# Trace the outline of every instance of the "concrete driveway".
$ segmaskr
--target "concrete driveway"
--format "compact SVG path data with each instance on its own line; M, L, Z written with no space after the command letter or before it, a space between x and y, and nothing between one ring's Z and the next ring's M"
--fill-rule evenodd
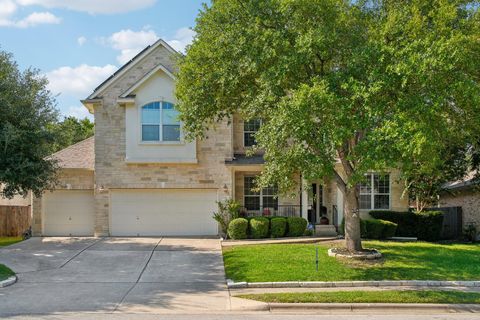
M15 285L0 289L0 317L10 315L45 314L54 314L67 312L136 313L191 313L227 311L230 307L229 294L226 287L220 241L215 239L145 238L33 238L0 250L0 263L5 264L15 271L19 279Z

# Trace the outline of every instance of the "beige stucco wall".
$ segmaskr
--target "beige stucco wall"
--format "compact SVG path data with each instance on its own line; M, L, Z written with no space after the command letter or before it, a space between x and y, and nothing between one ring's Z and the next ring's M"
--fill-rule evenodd
M55 189L58 190L92 190L94 187L94 171L89 170L64 169L59 172L58 177L58 183ZM32 202L32 231L34 236L42 236L42 198L33 197ZM46 191L47 193L52 191Z
M455 207L459 206L462 207L463 222L464 226L465 226L471 223L475 223L480 232L480 190L469 189L469 190L458 191L451 194L445 194L441 195L439 203L441 207Z
M126 159L131 162L144 163L153 162L174 163L196 163L196 141L185 141L182 136L181 142L142 142L141 133L141 108L145 105L152 102L163 101L173 103L177 103L174 95L174 80L163 71L159 70L141 85L134 90L135 98L135 103L126 105L125 115L126 127Z
M126 131L125 108L117 105L117 98L146 74L160 63L172 69L173 59L168 51L164 47L160 46L148 56L138 63L104 92L102 94L103 105L96 106L94 115L96 124L95 145L95 168L96 172L95 209L96 213L95 234L99 236L109 235L110 189L122 188L205 188L221 190L226 186L228 190L232 190L232 180L229 171L225 165L225 160L232 157L232 149L231 128L226 120L207 133L208 139L197 141L197 164L165 164L159 163L137 164L126 164ZM224 194L219 190L219 198ZM152 146L152 148L161 148L161 146Z

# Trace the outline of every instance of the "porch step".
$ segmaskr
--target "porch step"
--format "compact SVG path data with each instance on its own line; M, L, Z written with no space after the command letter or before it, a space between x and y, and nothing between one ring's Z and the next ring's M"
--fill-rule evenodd
M333 237L337 236L337 234L336 227L333 225L321 225L317 224L315 227L315 234L316 236L327 237Z

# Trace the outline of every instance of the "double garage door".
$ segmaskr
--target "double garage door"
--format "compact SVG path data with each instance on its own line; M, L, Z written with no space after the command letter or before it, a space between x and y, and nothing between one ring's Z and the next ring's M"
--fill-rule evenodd
M177 236L200 235L216 235L218 231L217 224L212 218L212 213L216 210L217 190L192 189L130 190L111 190L110 209L110 235L115 236ZM94 210L93 191L77 191L70 190L47 193L44 197L44 235L53 236L86 236L93 235L94 229Z

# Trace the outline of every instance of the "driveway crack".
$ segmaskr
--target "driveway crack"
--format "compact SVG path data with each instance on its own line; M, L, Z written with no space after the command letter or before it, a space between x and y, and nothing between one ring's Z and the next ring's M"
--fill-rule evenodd
M156 249L163 239L163 237L159 239L159 240L151 251L146 263L145 264L142 269L136 281L127 291L122 297L121 299L116 305L112 312L113 313L117 311L120 306L124 301L129 294L135 287L139 282L148 265L151 260Z
M99 239L93 243L89 245L80 251L65 262L56 269L60 269L62 268L70 262L77 257L82 253L90 248L102 240L104 240L101 238Z

